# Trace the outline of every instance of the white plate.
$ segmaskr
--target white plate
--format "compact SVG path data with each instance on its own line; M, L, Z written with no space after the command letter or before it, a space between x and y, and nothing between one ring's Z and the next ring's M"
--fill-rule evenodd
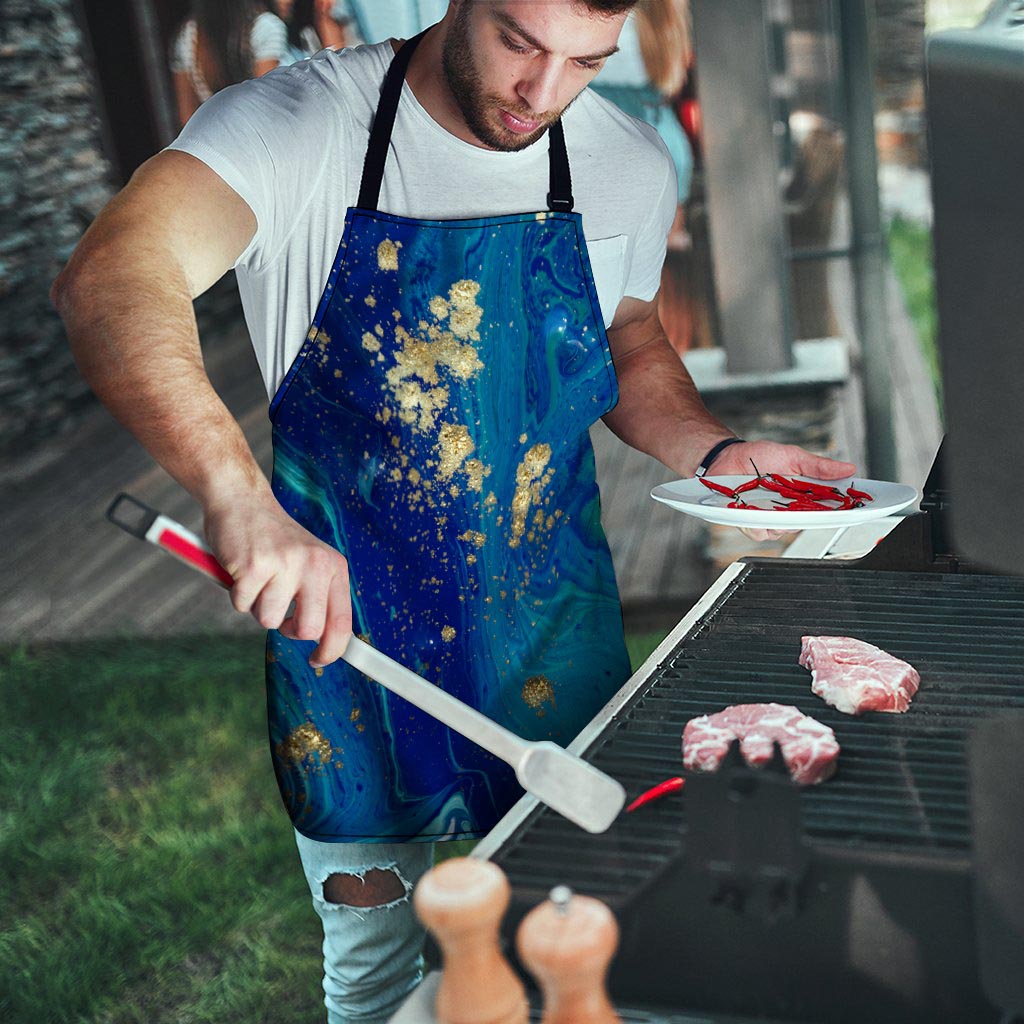
M744 528L783 530L796 530L850 526L891 515L904 509L918 500L918 490L900 483L852 478L816 482L839 487L843 490L851 486L872 495L872 499L859 508L845 510L805 511L733 509L726 507L731 499L704 486L698 478L688 478L656 486L650 493L653 498L677 510L712 523ZM742 499L751 503L767 506L773 501L788 501L774 492L759 488L742 494ZM733 488L750 479L749 475L708 476L711 481Z

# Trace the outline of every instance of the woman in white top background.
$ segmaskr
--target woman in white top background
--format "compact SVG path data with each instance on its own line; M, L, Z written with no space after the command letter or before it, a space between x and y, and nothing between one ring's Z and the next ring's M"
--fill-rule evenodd
M289 63L287 29L283 21L270 10L266 0L194 0L190 16L179 31L173 45L171 63L180 124L184 125L201 103L226 86L262 75L283 63Z

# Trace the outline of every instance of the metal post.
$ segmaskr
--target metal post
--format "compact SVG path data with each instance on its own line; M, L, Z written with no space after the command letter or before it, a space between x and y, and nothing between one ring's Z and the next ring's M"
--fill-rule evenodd
M765 0L694 0L692 7L703 127L702 136L712 261L727 368L732 373L763 372L791 368L792 321L786 235L783 216L772 98L772 67Z
M878 178L874 118L874 65L871 43L873 4L865 0L837 0L841 72L846 108L847 159L853 256L852 266L858 329L863 358L868 472L879 479L895 480L899 477L892 410L891 354L886 315L886 270L887 250L878 200Z

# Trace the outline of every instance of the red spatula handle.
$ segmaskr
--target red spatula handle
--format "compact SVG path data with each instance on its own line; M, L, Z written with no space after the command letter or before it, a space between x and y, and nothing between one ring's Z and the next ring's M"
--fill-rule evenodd
M199 570L229 590L233 585L233 578L219 563L211 550L202 539L176 522L146 505L130 495L121 493L107 510L107 519L133 535L160 547L180 560Z

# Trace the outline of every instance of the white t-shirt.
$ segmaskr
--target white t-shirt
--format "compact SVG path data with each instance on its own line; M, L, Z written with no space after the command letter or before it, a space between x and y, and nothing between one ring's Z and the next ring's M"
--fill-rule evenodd
M221 91L200 107L171 147L197 157L217 173L251 208L259 225L235 266L244 313L269 396L273 396L304 340L339 247L347 208L356 204L368 135L393 47L386 42L339 52L326 50L313 58ZM576 210L580 211L604 321L609 325L623 294L650 301L658 291L667 235L677 207L675 173L668 152L653 128L628 116L586 89L563 116ZM544 210L549 186L548 136L522 151L499 153L456 139L429 116L406 83L396 120L378 208L391 214L426 219L472 218Z

